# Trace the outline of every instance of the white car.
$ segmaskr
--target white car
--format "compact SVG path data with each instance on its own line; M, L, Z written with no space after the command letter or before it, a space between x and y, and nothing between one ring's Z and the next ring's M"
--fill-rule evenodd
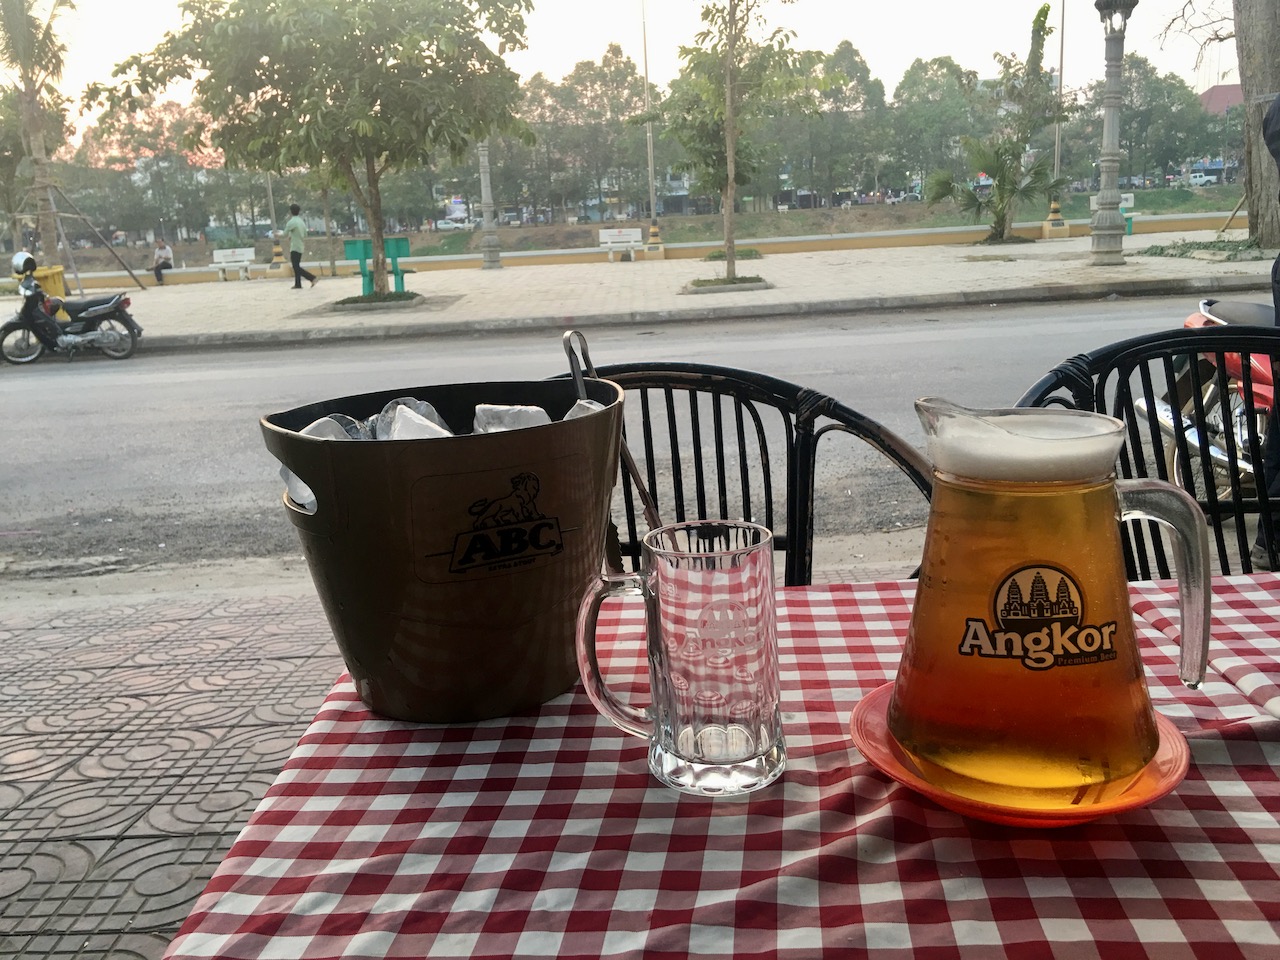
M445 219L435 221L435 226L438 231L444 232L458 230L468 231L474 229L474 224L467 220L463 219Z
M921 201L921 197L919 193L909 192L896 197L892 196L887 198L886 203L891 204L897 204L907 202L917 202Z

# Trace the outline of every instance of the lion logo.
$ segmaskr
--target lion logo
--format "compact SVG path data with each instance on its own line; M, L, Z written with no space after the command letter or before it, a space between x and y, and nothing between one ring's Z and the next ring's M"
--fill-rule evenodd
M544 515L537 509L536 498L540 490L540 479L533 473L526 472L511 477L512 492L505 496L493 499L478 499L467 510L475 518L472 529L478 530L543 519Z

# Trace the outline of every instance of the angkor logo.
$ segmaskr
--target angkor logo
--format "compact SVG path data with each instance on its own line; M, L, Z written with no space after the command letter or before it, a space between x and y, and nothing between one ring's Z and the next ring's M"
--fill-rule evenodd
M455 573L482 567L498 570L531 564L541 557L553 556L561 552L563 544L558 518L545 516L537 507L536 500L541 488L539 477L526 471L510 478L511 492L501 497L476 500L467 510L474 519L470 530L456 536L450 568Z
M1095 663L1116 659L1113 645L1116 621L1095 625L1083 624L1083 598L1078 585L1068 573L1054 566L1027 566L1007 576L996 589L993 599L994 628L981 618L969 618L959 648L962 655L1020 660L1028 669L1043 670L1053 667Z

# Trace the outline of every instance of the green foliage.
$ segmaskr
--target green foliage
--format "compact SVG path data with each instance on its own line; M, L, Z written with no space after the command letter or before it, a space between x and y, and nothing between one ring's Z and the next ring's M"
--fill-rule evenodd
M86 100L126 112L172 81L193 78L198 106L213 121L193 132L223 152L229 163L269 170L330 166L360 201L375 241L374 279L380 292L386 287L380 182L385 172L427 162L436 151L460 158L473 143L495 132L520 128L514 110L518 100L517 78L501 59L501 51L523 45L524 16L529 0L293 0L186 0L184 29L168 36L151 53L133 56L117 67L115 87L92 86ZM496 36L499 50L491 50L482 35Z
M755 260L762 259L763 256L757 248L738 248L736 252L737 258L743 260ZM723 249L711 251L703 260L710 261L723 261L726 256Z
M984 171L992 182L989 186L977 186L970 177L956 178L950 171L940 170L929 175L924 188L924 200L932 205L949 199L976 222L989 217L991 224L990 240L1010 240L1017 206L1038 199L1046 201L1066 185L1065 178L1054 179L1052 175L1052 155L1044 153L1027 163L1022 143L1005 139L992 142L965 138L963 146L972 176Z
M1142 255L1149 256L1184 258L1193 257L1196 251L1209 251L1222 254L1225 261L1254 260L1263 258L1264 253L1256 238L1248 238L1240 240L1189 241L1176 241L1167 245L1152 245L1138 252Z

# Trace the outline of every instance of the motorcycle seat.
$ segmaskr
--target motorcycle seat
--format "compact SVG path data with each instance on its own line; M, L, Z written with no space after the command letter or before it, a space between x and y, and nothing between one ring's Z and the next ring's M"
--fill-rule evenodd
M118 294L111 294L113 295L77 300L64 300L63 304L64 308L68 314L73 316L92 308L108 304L115 300Z
M1256 302L1204 300L1200 304L1201 313L1210 318L1228 324L1241 324L1261 326L1271 326L1275 324L1276 318L1273 304Z

